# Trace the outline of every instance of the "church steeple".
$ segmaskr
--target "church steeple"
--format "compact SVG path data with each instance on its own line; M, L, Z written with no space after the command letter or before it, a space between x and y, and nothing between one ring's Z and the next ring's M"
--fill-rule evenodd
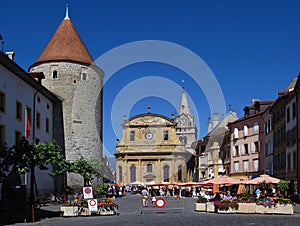
M181 102L180 100L179 115L185 114L188 115L190 114L190 109L187 98L186 93L184 87L184 80L183 82L182 91Z

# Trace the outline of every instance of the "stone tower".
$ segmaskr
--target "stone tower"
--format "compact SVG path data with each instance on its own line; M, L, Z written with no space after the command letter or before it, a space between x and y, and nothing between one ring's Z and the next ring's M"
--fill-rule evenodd
M67 160L74 161L81 156L88 160L95 159L100 162L102 161L102 86L104 74L102 70L94 64L93 60L71 21L69 17L67 8L65 17L48 43L34 64L29 67L29 72L43 72L45 76L42 84L57 95L62 98L63 102L64 133L65 153ZM79 188L83 186L83 178L76 174L67 174L67 185ZM55 131L55 123L53 129Z
M194 151L191 144L197 140L197 128L194 123L194 117L190 112L190 108L188 102L187 96L183 85L182 91L182 94L179 109L178 114L175 119L175 121L177 124L176 133L179 138L185 145L185 149L191 153L195 152Z

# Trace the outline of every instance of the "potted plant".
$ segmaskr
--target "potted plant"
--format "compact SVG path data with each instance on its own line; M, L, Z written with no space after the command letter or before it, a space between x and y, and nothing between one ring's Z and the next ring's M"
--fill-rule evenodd
M205 197L201 196L200 195L195 204L195 211L201 211L205 212L206 211L206 207L207 199Z
M239 203L237 201L233 200L221 200L219 201L214 201L214 205L217 212L220 213L235 213L237 210L239 206Z
M281 191L281 195L282 193L286 198L287 196L287 191L289 187L289 182L285 180L280 180L277 185L277 188Z
M295 204L291 199L285 198L278 198L274 200L275 206L274 212L278 214L293 214L294 212L294 208Z
M102 185L98 185L97 188L97 192L101 198L105 198L109 190L109 185L105 184L100 184Z
M247 192L239 195L238 200L239 206L237 212L240 213L255 213L256 211L256 204L253 198L249 192L247 194Z

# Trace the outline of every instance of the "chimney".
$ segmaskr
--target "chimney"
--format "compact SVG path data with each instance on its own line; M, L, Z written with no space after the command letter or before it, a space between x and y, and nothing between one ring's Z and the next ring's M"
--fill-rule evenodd
M208 133L210 133L212 129L212 127L210 117L208 117Z
M14 61L14 57L15 53L11 51L10 52L6 52L6 56L7 56L12 60Z
M219 123L219 114L217 113L213 113L213 128L215 128Z
M124 121L128 120L127 119L127 115L125 113L123 117Z
M174 122L174 113L172 111L172 118L171 118Z
M150 113L151 108L152 107L148 106L148 113Z

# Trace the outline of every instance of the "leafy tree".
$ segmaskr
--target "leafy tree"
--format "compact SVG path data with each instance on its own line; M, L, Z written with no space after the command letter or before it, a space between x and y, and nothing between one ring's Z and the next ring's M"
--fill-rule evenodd
M49 170L49 164L55 165L59 168L52 176L63 172L68 162L66 161L64 157L61 153L61 147L54 141L51 143L45 142L47 143L40 143L36 144L34 141L31 145L23 136L19 143L12 148L16 151L9 157L10 164L11 162L14 169L19 173L23 174L29 171L31 176L30 179L30 195L31 205L34 205L35 199L34 184L36 180L35 175L35 169L36 167L42 170Z
M12 154L13 153L12 148L9 148L6 143L4 144L0 144L0 179L3 179L7 177L7 173L9 173L9 170L11 165L10 161L10 157Z
M96 162L98 161L94 159L90 160L88 160L84 159L83 156L79 156L81 157L74 162L73 163L69 163L69 166L67 170L68 172L77 173L81 175L84 179L84 185L89 185L87 184L95 178L100 176L99 169L97 169L98 166L98 168L102 167Z

